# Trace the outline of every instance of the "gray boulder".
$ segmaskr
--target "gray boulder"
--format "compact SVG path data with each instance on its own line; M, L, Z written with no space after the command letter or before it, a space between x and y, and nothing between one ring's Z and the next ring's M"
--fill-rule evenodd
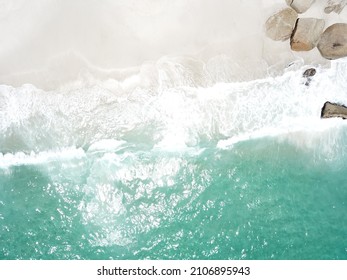
M347 107L343 105L338 104L329 102L325 102L325 103L321 111L321 118L330 118L339 117L345 119L347 118Z
M292 34L290 44L292 50L297 51L307 51L311 50L316 47L317 44L324 29L325 23L324 19L308 18L299 18L296 23L294 30Z
M291 7L298 13L303 13L307 11L315 1L316 0L286 0L286 3Z
M297 12L290 8L287 8L280 11L269 18L265 23L266 33L268 37L276 41L284 41L290 38L291 35L293 30L298 16Z
M323 33L319 41L317 46L320 52L323 57L331 60L336 59L347 56L347 24L343 23L337 23L328 27Z

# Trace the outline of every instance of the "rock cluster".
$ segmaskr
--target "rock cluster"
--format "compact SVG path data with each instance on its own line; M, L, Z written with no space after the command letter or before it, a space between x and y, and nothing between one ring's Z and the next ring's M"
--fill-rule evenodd
M317 47L323 57L330 60L347 56L347 23L339 23L331 25L324 32L325 22L323 19L311 18L298 18L298 14L305 13L316 0L286 0L286 2L289 7L283 9L270 17L266 22L265 26L267 36L276 41L284 41L290 38L290 46L293 51L309 51ZM324 10L326 13L334 11L338 13L344 8L347 3L347 0L329 0L328 5Z
M299 14L305 13L314 4L315 0L286 0L288 7L281 10L270 17L265 24L266 33L268 37L276 41L284 41L290 38L290 46L293 51L309 51L317 47L322 57L330 60L347 57L347 23L336 23L329 26L324 30L326 22L322 19L316 18L299 17ZM337 117L347 119L347 107L343 105L326 101L321 110L321 118L333 118ZM324 8L324 12L328 14L334 12L339 14L347 4L347 0L328 0L328 5ZM316 72L315 68L309 68L302 74L305 81L304 85L309 86L312 79Z

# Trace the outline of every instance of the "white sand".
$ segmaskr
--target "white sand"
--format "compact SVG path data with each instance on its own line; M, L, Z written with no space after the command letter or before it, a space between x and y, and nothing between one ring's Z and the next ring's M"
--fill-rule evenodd
M115 70L139 66L147 61L156 61L164 56L191 56L205 63L217 61L221 56L231 62L235 80L241 80L258 78L273 73L279 73L291 62L298 61L302 64L323 64L329 62L321 58L317 49L306 53L295 53L290 50L289 42L275 42L265 37L264 24L268 17L286 5L284 0L151 0L62 0L0 0L0 84L20 85L30 83L43 88L50 88L75 80L88 73L102 79L123 77L126 73ZM347 8L339 15L334 13L327 15L323 12L326 1L317 0L311 9L299 17L313 17L324 18L327 26L335 22L347 22Z

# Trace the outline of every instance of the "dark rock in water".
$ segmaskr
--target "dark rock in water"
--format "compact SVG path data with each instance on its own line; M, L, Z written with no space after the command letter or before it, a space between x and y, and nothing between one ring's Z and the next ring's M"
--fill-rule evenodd
M314 68L310 68L306 70L305 70L303 74L304 79L305 78L314 76L316 73L316 69Z
M309 86L310 82L312 81L312 77L316 74L316 69L312 68L308 68L310 69L305 70L303 74L303 78L306 78L305 85L308 86Z
M326 102L323 107L321 111L321 118L328 118L341 117L339 118L347 119L347 107L343 105L338 104L329 102Z
M347 23L337 23L328 27L323 33L317 47L323 57L329 59L336 59L347 56Z

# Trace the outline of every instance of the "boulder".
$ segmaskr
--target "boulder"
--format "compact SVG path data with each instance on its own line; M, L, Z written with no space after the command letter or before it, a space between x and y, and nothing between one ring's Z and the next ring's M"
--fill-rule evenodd
M296 24L290 40L291 49L295 51L307 51L311 50L316 47L317 44L324 29L325 22L323 19L309 18L299 18L296 22Z
M315 1L316 0L286 0L287 5L288 5L294 9L297 13L303 13L307 11Z
M267 20L265 25L266 31L267 36L272 39L276 41L284 41L290 38L291 35L293 30L298 16L297 12L290 8L286 8L273 15Z
M347 23L337 23L328 27L323 33L317 45L318 49L323 57L331 60L336 59L347 56Z
M328 118L339 117L345 119L347 118L347 107L343 105L338 104L329 102L325 102L325 103L321 111L321 118Z

